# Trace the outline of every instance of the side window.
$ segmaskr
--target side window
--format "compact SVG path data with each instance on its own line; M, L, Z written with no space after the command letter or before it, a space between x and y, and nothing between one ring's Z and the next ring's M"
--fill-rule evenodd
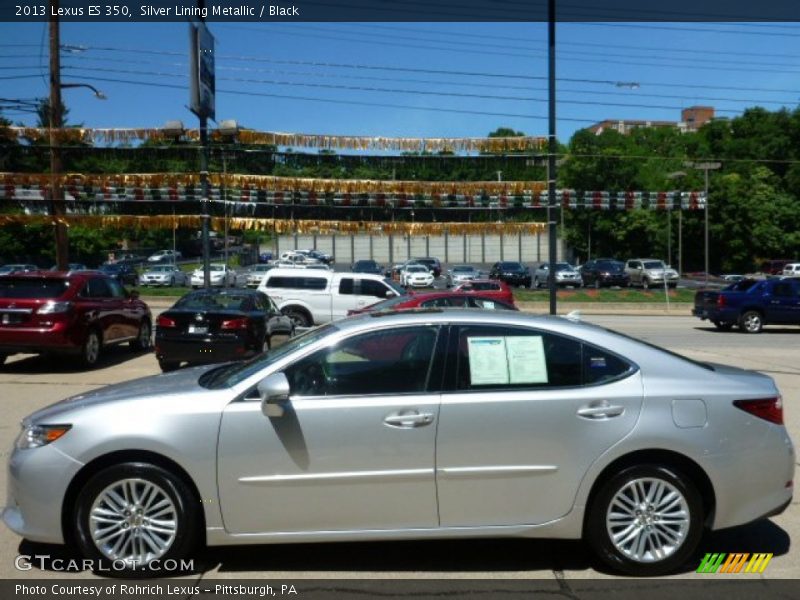
M325 348L286 368L284 372L289 380L291 396L326 396L382 394L422 393L427 389L430 369L439 327L431 326L401 328L365 333L347 339L329 348Z
M621 378L634 371L634 366L618 356L575 339L537 330L508 327L461 326L457 337L452 342L456 356L456 376L455 389L462 390L523 389L595 385Z
M339 285L339 294L346 295L350 295L354 294L354 280L351 278L342 278Z
M386 294L389 289L382 282L370 279L360 279L360 295L372 296L379 298L387 298Z
M122 298L126 296L125 291L121 284L115 280L107 280L106 283L108 286L110 292L110 296L116 298Z
M105 279L100 278L93 278L88 281L86 286L84 289L84 296L90 298L107 298L111 297L111 293Z

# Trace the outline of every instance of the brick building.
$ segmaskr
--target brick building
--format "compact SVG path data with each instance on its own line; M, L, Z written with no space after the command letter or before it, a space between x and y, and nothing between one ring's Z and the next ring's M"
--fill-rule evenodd
M608 129L615 130L625 135L638 128L667 127L677 128L682 132L691 132L696 131L704 124L714 118L715 112L713 107L705 106L692 106L681 111L681 121L641 120L630 120L626 119L620 120L606 119L587 128L597 135Z

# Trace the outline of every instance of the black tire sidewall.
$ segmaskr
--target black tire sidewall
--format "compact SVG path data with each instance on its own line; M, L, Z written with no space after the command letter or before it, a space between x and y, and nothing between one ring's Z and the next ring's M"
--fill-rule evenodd
M639 576L653 576L669 574L687 563L694 553L702 537L704 528L703 502L699 492L691 480L680 471L670 466L652 464L627 467L603 483L589 508L585 535L588 542L600 559L614 570L630 575ZM619 490L632 480L640 478L656 478L664 480L677 488L683 495L689 508L690 516L690 528L682 545L676 552L666 559L657 563L641 563L630 560L614 548L606 529L606 514L610 501Z
M73 540L79 551L87 558L98 562L94 563L108 569L110 573L122 576L164 576L164 571L153 572L140 568L136 570L115 568L110 559L102 555L91 539L89 524L89 511L98 494L116 481L129 478L140 478L156 484L168 494L175 505L177 513L178 529L172 545L166 553L160 557L161 564L170 559L179 560L189 555L196 545L198 538L198 506L186 484L178 477L161 467L143 462L130 462L112 466L100 471L90 478L77 496L70 525Z

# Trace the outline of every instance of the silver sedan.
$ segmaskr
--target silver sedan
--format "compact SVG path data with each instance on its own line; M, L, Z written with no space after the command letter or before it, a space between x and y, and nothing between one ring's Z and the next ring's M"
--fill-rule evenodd
M782 512L792 501L795 453L783 423L782 400L771 377L731 367L696 362L608 330L559 317L537 317L521 313L431 309L422 313L362 315L313 330L247 362L207 366L127 382L67 399L26 417L9 462L8 497L2 520L19 535L36 542L63 543L67 535L87 557L133 569L190 555L197 545L504 536L585 539L601 559L620 572L649 575L671 572L691 559L705 528L717 529L741 525Z
M178 267L174 265L159 265L151 267L139 277L139 284L142 286L184 286L188 285L189 278L187 274Z

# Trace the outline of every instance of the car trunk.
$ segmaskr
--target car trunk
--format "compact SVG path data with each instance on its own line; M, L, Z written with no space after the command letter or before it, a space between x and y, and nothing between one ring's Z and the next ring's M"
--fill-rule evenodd
M159 321L165 318L170 319L175 323L174 327L165 327L159 323L159 328L163 334L183 335L218 335L227 333L234 334L234 329L223 328L224 323L246 318L246 314L240 311L232 310L209 313L193 310L172 310L162 314Z

